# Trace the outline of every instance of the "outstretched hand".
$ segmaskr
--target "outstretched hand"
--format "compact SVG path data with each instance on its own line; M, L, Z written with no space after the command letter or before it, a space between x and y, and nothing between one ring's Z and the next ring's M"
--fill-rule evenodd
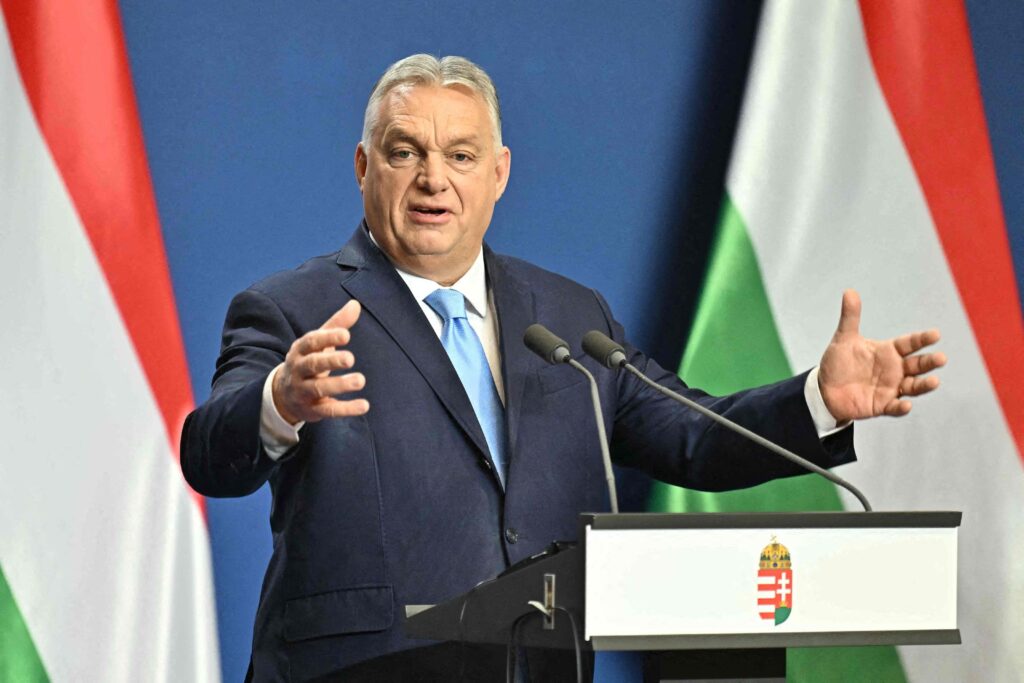
M939 386L939 377L927 373L946 364L946 356L940 352L917 353L941 339L938 330L919 331L883 341L864 338L859 331L861 303L858 293L852 289L844 291L839 325L820 362L818 380L821 393L827 408L839 423L882 415L901 416L910 412L912 405L909 399L930 392Z
M314 422L325 418L361 415L369 411L369 403L364 399L344 400L336 398L337 395L362 389L365 385L365 377L359 372L331 376L331 371L352 368L356 360L350 351L336 349L348 344L351 339L351 328L359 318L361 308L358 301L351 300L335 313L318 329L310 331L293 342L282 364L277 371L272 383L273 400L280 415L292 425L301 422Z

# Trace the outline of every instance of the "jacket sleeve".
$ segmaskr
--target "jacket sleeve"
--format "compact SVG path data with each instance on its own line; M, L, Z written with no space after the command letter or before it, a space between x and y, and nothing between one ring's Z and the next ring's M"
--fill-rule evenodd
M618 464L638 468L664 482L697 490L718 491L746 488L779 478L807 474L806 470L653 390L624 370L615 376L613 419L611 429L611 449ZM630 362L650 378L824 468L829 468L855 460L852 427L819 440L803 391L807 373L772 384L718 397L690 387L625 341L622 327L612 318L607 304L597 295L606 315L611 335L624 346Z
M209 399L190 414L184 424L181 442L181 463L185 478L194 489L203 495L217 497L246 495L255 491L274 473L281 460L275 462L265 451L259 436L263 384L271 370L281 363L296 336L295 329L272 299L258 290L250 289L237 295L230 304L223 331L221 352L218 358Z

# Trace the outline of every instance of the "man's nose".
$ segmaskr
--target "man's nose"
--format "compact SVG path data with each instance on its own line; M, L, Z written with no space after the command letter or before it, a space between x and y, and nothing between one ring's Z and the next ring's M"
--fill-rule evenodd
M437 154L426 154L421 164L418 182L421 189L431 194L436 194L448 189L449 184L447 174L447 167L443 155Z

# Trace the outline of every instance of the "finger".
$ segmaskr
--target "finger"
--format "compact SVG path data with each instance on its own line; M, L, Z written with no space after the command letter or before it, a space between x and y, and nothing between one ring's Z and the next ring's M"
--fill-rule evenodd
M302 379L309 379L317 377L334 370L353 368L355 361L354 355L348 351L341 351L325 350L303 356L295 366L295 374Z
M947 359L944 353L939 352L927 354L912 355L905 358L903 363L905 375L917 375L929 372L946 364Z
M900 336L894 339L893 342L896 349L902 356L907 356L927 346L934 344L940 340L940 332L936 329L926 330Z
M935 390L940 384L940 380L938 376L932 375L924 377L905 377L901 382L899 388L899 393L901 397L906 396L919 396Z
M320 418L351 417L366 414L369 410L369 402L365 399L341 400L330 398L323 398L310 409Z
M911 401L895 399L887 404L884 410L884 414L893 417L899 417L908 414L912 408Z
M351 334L347 328L316 329L300 337L292 346L299 355L303 356L335 347L347 345L351 339Z
M365 387L365 376L360 373L349 373L344 375L311 379L304 382L304 389L310 397L316 400L323 398L360 390Z
M846 289L843 294L840 319L837 329L838 333L858 334L861 314L861 301L858 293L852 289Z
M336 312L326 321L322 324L321 329L338 328L350 328L355 324L359 317L361 312L361 305L357 300L352 299Z

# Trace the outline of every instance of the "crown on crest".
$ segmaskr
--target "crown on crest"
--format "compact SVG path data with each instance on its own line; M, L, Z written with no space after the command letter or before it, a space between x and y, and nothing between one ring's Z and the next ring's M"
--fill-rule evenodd
M787 569L791 568L790 551L773 536L770 543L762 550L760 558L759 568L764 569Z

